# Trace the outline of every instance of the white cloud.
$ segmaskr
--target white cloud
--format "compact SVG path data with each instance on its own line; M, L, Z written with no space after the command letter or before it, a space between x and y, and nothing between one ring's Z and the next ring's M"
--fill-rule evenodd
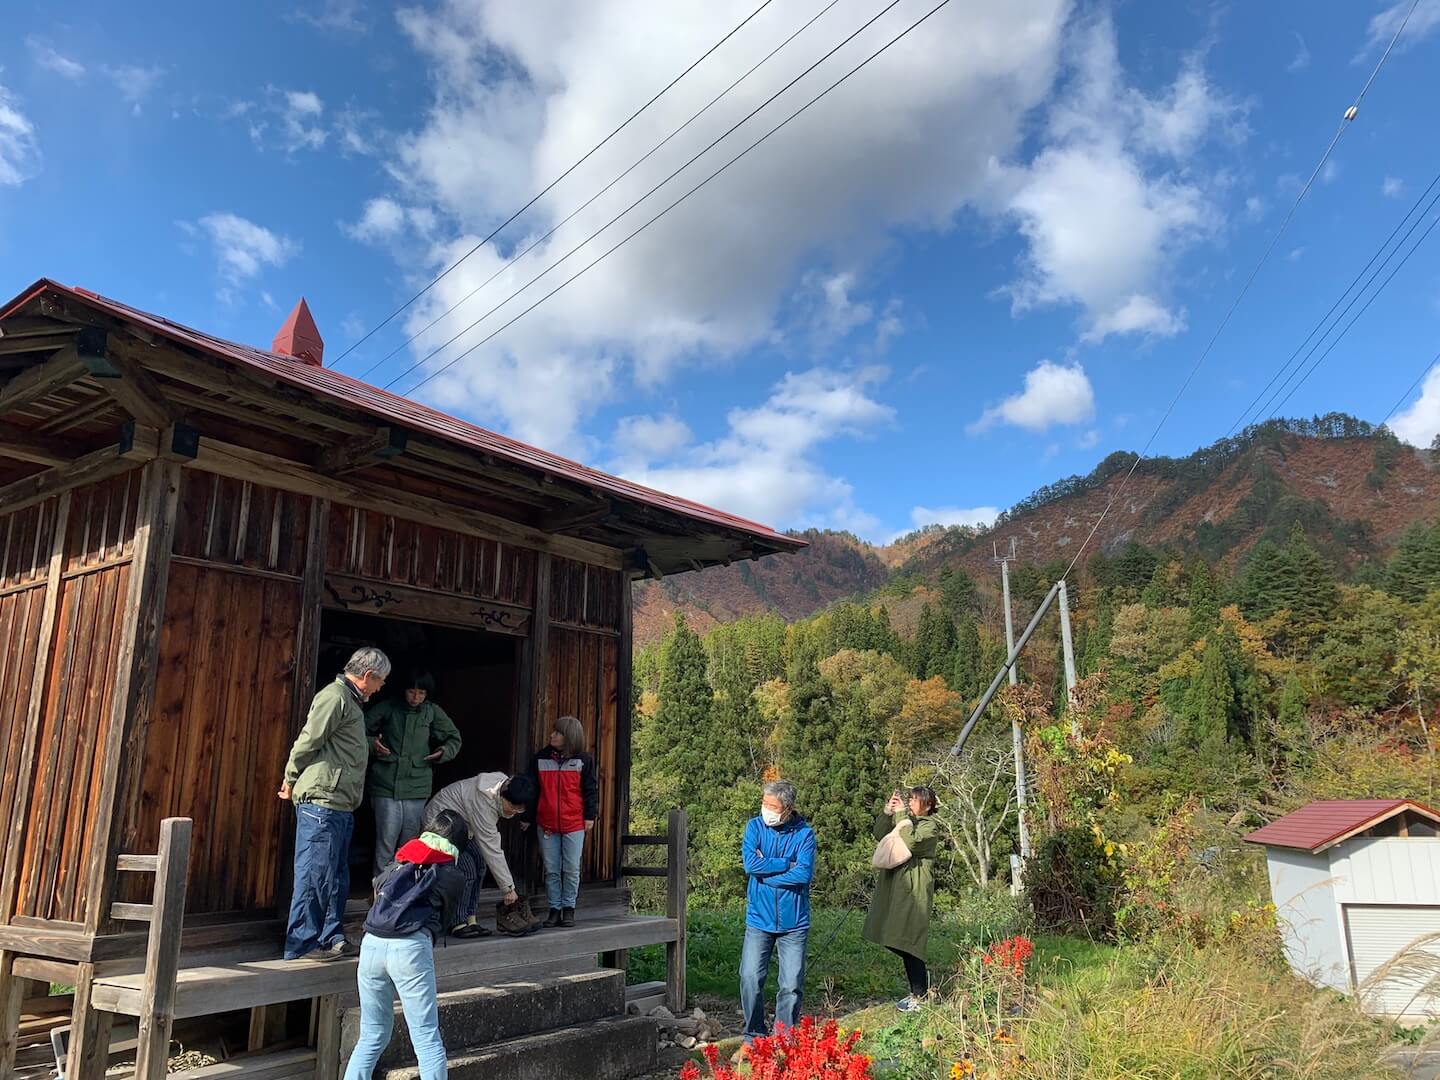
M380 197L368 200L359 220L351 224L341 224L342 231L353 239L367 243L381 243L395 241L408 231L423 239L430 237L437 225L434 213L427 207L406 207L390 198Z
M1173 311L1147 295L1135 294L1113 311L1096 316L1081 338L1088 342L1098 342L1112 334L1138 333L1160 337L1170 337L1182 332L1186 326L1185 311Z
M1303 36L1296 31L1295 36L1298 46L1296 54L1287 66L1287 72L1296 73L1309 67L1311 60L1311 54Z
M34 62L39 67L72 81L78 81L84 78L86 70L83 64L58 52L46 42L34 36L27 36L25 41Z
M5 86L0 85L0 185L18 186L39 171L40 153L33 124L20 110L18 101Z
M101 68L105 75L116 87L123 101L131 106L134 113L138 115L145 100L159 84L164 75L164 70L157 66L122 65L113 67L108 65Z
M622 461L632 462L642 468L656 462L665 462L693 440L693 431L679 416L668 414L659 416L639 415L623 417L618 423L612 440L617 454Z
M358 0L324 0L318 8L310 7L295 10L287 17L289 21L303 23L319 29L357 35L367 33L370 25L363 17L364 7Z
M1302 246L1293 248L1289 251L1286 257L1288 261L1297 262L1303 258L1306 249Z
M1412 6L1412 0L1399 0L1373 17L1369 23L1367 44L1357 61L1367 53L1387 46L1405 19ZM1418 42L1440 26L1440 0L1419 0L1405 25L1404 33L1396 48L1403 49Z
M982 527L991 524L1001 511L998 507L986 506L969 508L953 507L936 507L914 506L911 511L911 520L914 526L919 527L934 524L945 526L963 526Z
M268 86L263 105L241 102L231 106L228 115L247 120L252 141L260 148L274 147L290 155L305 150L319 150L326 144L329 134L324 122L325 104L314 91L286 89Z
M1216 230L1222 217L1196 179L1191 159L1205 142L1218 133L1237 139L1244 138L1243 110L1211 86L1197 58L1186 61L1171 87L1153 98L1123 84L1113 25L1100 17L1079 28L1071 45L1073 76L1051 111L1047 142L1027 165L997 167L997 186L1028 244L1020 278L1007 287L1016 313L1043 306L1078 304L1086 314L1082 337L1094 343L1115 332L1167 336L1184 329L1184 315L1171 310L1160 297L1168 271L1183 250Z
M868 317L879 348L902 328L898 311L856 292L899 229L940 230L990 190L991 163L1017 154L1027 113L1044 99L1053 81L1068 0L1018 0L975 10L947 7L808 112L491 344L484 345L422 391L503 427L571 438L573 426L627 385L658 386L684 366L716 363L812 326L793 317L808 273L832 280L831 290L810 294L843 326ZM453 232L431 251L430 276L447 266L589 150L594 143L754 8L747 0L689 0L640 11L628 0L602 0L561 9L493 0L438 0L402 12L399 23L430 73L434 94L422 124L399 137L386 159L397 204L431 206ZM455 334L558 259L875 13L867 0L843 0L711 111L515 267L503 268L503 257L543 233L680 125L814 13L775 4L547 195L494 246L488 245L433 289L406 324L412 335L493 276L496 281L418 343L425 350ZM906 7L870 29L668 187L434 361L431 371L585 265L884 43L921 12ZM959 58L951 45L961 34L969 44Z
M815 459L820 446L842 436L862 436L893 421L893 410L872 397L872 388L886 377L885 369L872 367L847 372L823 367L785 375L772 389L767 401L757 407L732 409L727 417L728 433L717 441L676 447L674 438L680 430L672 425L647 426L639 431L641 439L671 443L671 462L621 468L622 475L637 482L666 490L776 526L828 525L873 535L879 521L855 505L850 483L827 472ZM631 439L638 431L632 427L621 432Z
M1259 196L1251 196L1246 199L1245 205L1247 217L1252 221L1256 221L1262 218L1266 209L1264 201Z
M1340 164L1332 158L1326 161L1321 171L1320 180L1324 183L1331 183L1337 178L1340 172Z
M1388 176L1384 178L1382 185L1382 192L1384 196L1391 198L1399 198L1403 192L1404 188L1404 181L1399 178Z
M1082 434L1076 441L1076 447L1082 449L1089 449L1095 447L1100 441L1101 435L1098 429L1090 429Z
M1428 448L1440 430L1440 367L1435 367L1426 377L1419 397L1408 407L1397 413L1388 425L1400 439L1417 447Z
M981 417L966 428L972 434L985 431L999 423L1005 423L1038 433L1057 425L1071 425L1089 422L1096 415L1093 388L1081 365L1064 366L1045 360L1026 374L1024 387L1022 391L985 410Z
M286 237L232 213L216 212L201 218L196 225L210 240L217 262L217 270L225 286L221 291L221 298L227 301L233 298L234 290L260 275L266 267L279 267L298 251L298 245Z

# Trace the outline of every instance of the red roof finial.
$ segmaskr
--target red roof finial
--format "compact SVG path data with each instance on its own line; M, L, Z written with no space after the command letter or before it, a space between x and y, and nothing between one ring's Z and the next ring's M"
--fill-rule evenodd
M271 351L278 354L289 356L313 366L322 366L324 344L304 297L302 297L277 333L272 343Z

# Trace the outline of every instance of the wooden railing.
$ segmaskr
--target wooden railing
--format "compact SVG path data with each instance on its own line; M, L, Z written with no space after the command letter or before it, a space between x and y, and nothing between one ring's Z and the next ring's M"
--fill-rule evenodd
M157 855L119 855L116 870L156 875L151 904L113 903L110 916L118 921L149 922L141 1013L138 1019L138 1044L134 1080L162 1080L166 1075L174 1014L192 826L191 818L169 818L162 821Z
M676 808L669 811L666 835L625 835L621 837L622 853L626 847L661 846L666 848L665 866L639 866L622 864L619 875L623 878L646 877L664 878L666 882L666 916L676 922L677 931L675 940L666 944L666 1005L679 1016L684 1011L686 1000L686 950L688 887L688 819L684 808Z

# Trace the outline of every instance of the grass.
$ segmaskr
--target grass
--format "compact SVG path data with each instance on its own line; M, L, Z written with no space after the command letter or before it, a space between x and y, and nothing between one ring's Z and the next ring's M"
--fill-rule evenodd
M827 1002L833 1007L862 1004L879 999L895 1000L904 993L903 971L898 958L861 937L864 910L818 910L813 914L806 974L806 1000L811 1003ZM738 1001L738 965L744 934L743 909L723 911L690 911L688 924L687 979L690 994ZM1008 896L976 897L933 920L930 941L930 965L936 972L951 970L963 951L1014 933L1018 919ZM631 983L664 980L664 946L649 946L629 951L628 979ZM773 964L767 993L774 994L776 971Z
M930 962L942 992L939 1004L909 1018L898 1015L892 1003L905 989L897 958L860 938L863 912L819 911L814 917L807 974L807 1010L843 1014L842 1026L866 1032L865 1047L877 1059L876 1080L928 1080L948 1076L951 1062L970 1052L979 1078L1024 1080L1268 1080L1272 1078L1370 1080L1400 1076L1380 1064L1381 1054L1399 1033L1360 1015L1351 1002L1301 983L1288 973L1269 940L1239 940L1202 950L1182 945L1113 946L1071 937L1038 934L1026 978L1029 1000L1023 1016L985 1017L973 1004L982 996L956 963L972 949L1017 931L1018 920L1006 897L968 901L938 916L932 927ZM737 968L743 934L743 912L692 912L688 975L692 996L733 1001L738 997ZM630 981L663 979L663 950L637 949L630 952ZM1001 1023L1016 1042L1010 1047L993 1039Z

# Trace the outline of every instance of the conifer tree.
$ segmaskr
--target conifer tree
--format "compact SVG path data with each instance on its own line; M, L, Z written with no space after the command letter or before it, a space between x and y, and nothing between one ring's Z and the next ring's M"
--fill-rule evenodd
M1308 698L1302 681L1296 673L1292 672L1285 683L1278 705L1275 726L1275 756L1278 763L1288 770L1306 768L1313 758L1313 744L1307 721L1307 710Z
M1195 559L1190 570L1187 598L1187 604L1190 614L1188 630L1190 640L1195 641L1206 635L1217 624L1220 607L1219 591L1214 575L1209 566L1203 559Z
M975 582L965 570L953 567L942 572L939 579L942 607L952 620L960 620L977 612L979 607L979 597Z
M953 670L956 639L955 626L948 614L927 603L923 606L912 649L911 669L917 678L925 679L935 675L948 676Z
M1394 595L1411 603L1419 602L1427 593L1440 587L1440 523L1431 526L1418 521L1406 531L1386 568L1385 578L1387 590Z
M1211 639L1202 656L1199 672L1192 681L1186 697L1187 742L1198 750L1223 746L1226 741L1235 695L1223 647L1219 641Z
M956 635L955 660L949 684L968 705L976 701L985 688L986 683L985 674L982 670L982 648L977 624L973 616L961 619Z
M693 810L702 802L702 790L706 780L724 775L727 786L732 783L737 762L723 760L737 755L724 752L733 747L713 744L713 693L707 674L707 659L703 643L678 611L661 659L657 709L646 739L653 770L678 803Z

